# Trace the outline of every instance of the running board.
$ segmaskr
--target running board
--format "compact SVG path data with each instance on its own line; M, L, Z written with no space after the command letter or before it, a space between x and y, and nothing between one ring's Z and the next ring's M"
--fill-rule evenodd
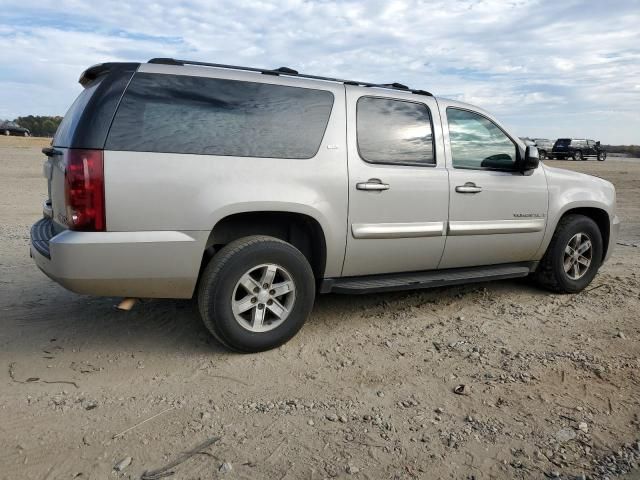
M478 282L524 277L535 269L536 262L526 262L522 263L487 266L437 270L422 272L415 272L336 278L328 278L323 280L320 289L320 293L366 294L387 291L419 289Z

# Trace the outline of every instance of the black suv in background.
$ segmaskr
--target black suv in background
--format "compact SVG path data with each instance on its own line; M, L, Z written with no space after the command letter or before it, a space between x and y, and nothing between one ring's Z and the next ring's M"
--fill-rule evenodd
M0 121L0 134L7 136L14 135L25 136L30 136L30 132L29 129L20 126L14 122L8 121Z
M556 159L564 160L570 157L574 160L586 160L590 157L593 157L600 161L604 161L606 158L606 152L602 148L599 141L595 141L590 139L580 139L563 138L556 140L551 153Z
M543 160L548 158L552 158L551 152L552 152L554 142L548 139L534 138L533 141L538 150L540 159Z

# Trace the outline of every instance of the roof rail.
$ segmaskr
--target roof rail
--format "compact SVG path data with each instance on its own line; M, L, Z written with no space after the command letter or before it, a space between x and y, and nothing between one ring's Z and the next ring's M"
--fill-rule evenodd
M341 79L314 75L302 74L295 70L287 67L282 67L275 69L264 69L231 65L167 58L152 58L147 62L153 64L175 65L179 66L190 65L247 71L276 76L282 75L308 79L335 82L351 85L380 88L403 91L421 95L432 96L432 94L424 90L418 89L412 89L400 83L380 84L350 80Z

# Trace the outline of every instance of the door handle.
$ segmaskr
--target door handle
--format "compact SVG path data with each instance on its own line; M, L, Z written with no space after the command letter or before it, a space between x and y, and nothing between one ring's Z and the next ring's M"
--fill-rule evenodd
M378 179L371 179L366 182L360 182L356 184L356 189L366 191L380 191L389 190L390 186L391 185L383 183Z
M467 182L463 185L455 187L455 191L459 193L478 193L482 191L482 187L476 186L475 183L471 182Z

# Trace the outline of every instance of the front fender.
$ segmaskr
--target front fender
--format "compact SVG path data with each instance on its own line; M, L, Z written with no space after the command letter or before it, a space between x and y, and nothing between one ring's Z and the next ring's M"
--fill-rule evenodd
M574 210L587 208L600 210L606 213L609 219L610 233L612 233L614 221L617 218L615 214L616 195L614 186L609 182L600 178L567 170L549 167L545 165L544 169L546 174L549 192L549 205L547 217L547 224L544 237L536 256L535 260L541 259L547 249L560 220L564 215Z

